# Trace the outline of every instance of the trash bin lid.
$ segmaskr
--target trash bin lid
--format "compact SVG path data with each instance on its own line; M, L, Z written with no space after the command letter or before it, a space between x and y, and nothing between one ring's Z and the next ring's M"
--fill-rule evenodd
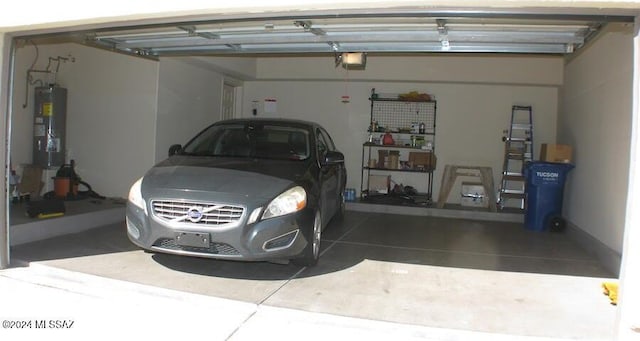
M568 172L575 167L573 164L563 163L554 163L538 161L526 163L525 170L525 176L527 183L538 186L542 185L547 186L563 186Z

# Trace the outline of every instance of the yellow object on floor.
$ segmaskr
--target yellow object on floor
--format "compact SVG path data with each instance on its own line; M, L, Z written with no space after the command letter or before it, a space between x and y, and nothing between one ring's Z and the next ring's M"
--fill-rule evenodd
M42 219L57 217L63 216L65 214L62 212L57 212L55 213L46 213L48 214L41 213L37 215L37 218Z
M604 290L604 294L608 296L610 300L612 305L617 305L618 287L618 283L614 282L603 282L602 286Z

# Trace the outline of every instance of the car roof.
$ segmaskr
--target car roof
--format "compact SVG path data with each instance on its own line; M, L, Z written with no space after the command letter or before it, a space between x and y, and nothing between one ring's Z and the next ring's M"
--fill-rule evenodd
M272 118L241 118L237 119L231 119L219 121L213 124L215 125L230 124L238 124L257 123L262 124L285 125L298 127L313 128L321 126L317 123L309 121L294 119Z

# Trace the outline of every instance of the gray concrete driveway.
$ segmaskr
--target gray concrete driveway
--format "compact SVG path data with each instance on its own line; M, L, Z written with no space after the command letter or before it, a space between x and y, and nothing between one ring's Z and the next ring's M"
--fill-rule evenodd
M265 263L232 262L147 253L135 248L127 239L123 223L15 247L13 257L27 262L166 289L253 304L262 309L282 309L427 327L526 336L598 339L609 339L612 335L616 311L601 293L600 283L612 276L594 258L563 235L526 231L520 224L354 212L347 212L343 221L332 222L323 235L323 253L318 266L311 268Z

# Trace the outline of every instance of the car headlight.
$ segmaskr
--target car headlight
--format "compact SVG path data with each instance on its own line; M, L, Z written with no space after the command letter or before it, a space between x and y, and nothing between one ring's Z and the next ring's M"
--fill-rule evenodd
M141 185L143 178L140 178L131 186L128 197L129 202L133 204L146 212L146 204L143 198L142 197L141 189Z
M292 213L303 209L306 205L306 192L302 187L296 186L284 192L270 202L263 214L262 218L264 219L271 218Z

